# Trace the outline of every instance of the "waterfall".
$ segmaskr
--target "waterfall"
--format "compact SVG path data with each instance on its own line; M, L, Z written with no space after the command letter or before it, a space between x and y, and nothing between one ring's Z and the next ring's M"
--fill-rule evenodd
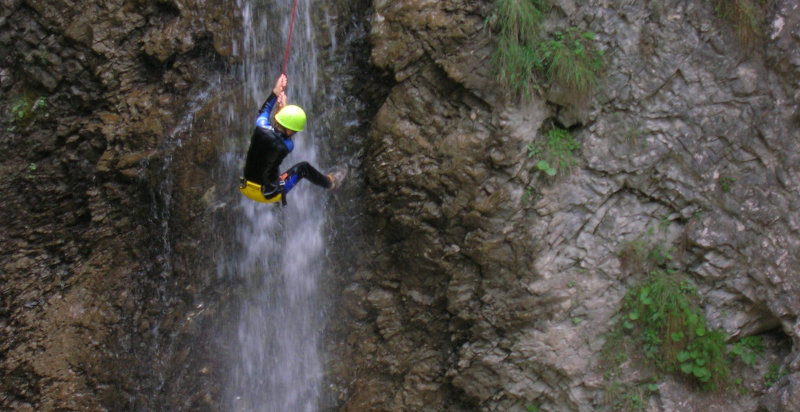
M235 230L238 244L243 247L224 263L226 275L240 277L245 292L236 297L240 307L231 345L234 349L226 391L227 409L237 411L313 411L321 408L323 371L322 336L324 321L321 291L322 263L324 256L325 191L304 180L288 195L288 208L257 203L240 196L237 200L241 214ZM236 0L242 15L243 39L237 52L243 59L238 72L242 86L242 103L230 111L230 122L247 125L247 136L234 137L239 154L228 159L229 174L240 173L257 110L269 94L280 71L288 33L293 0ZM287 89L288 103L303 106L309 117L306 129L294 137L295 148L280 167L282 172L301 160L317 166L318 157L315 142L315 120L312 94L317 85L316 59L308 0L300 0L298 6L287 73L290 82Z

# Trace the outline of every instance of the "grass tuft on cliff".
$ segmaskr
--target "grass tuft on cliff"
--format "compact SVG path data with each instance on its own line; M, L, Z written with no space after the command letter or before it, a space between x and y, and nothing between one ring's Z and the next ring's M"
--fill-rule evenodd
M737 38L746 46L752 46L763 38L765 26L767 0L711 0L716 13L719 17L728 21L732 24L736 32Z
M550 39L538 43L537 50L546 73L548 82L557 84L566 89L572 95L574 100L581 100L589 95L599 84L599 76L604 70L603 51L595 46L593 33L587 32L582 32L575 28L570 28L565 31L558 31L552 34Z
M497 0L496 5L496 16L499 24L502 37L522 45L527 45L535 43L539 38L540 25L545 16L544 11L544 2L541 0Z
M496 47L492 57L492 62L498 71L498 78L501 84L512 89L526 97L530 97L537 86L534 71L542 65L538 60L538 55L532 46L538 41L541 23L545 17L543 0L497 0L495 7L495 13L496 23L499 28L499 36L496 42Z
M604 69L603 53L595 44L593 34L573 28L555 32L545 38L540 34L542 22L546 16L546 8L544 0L496 0L494 18L498 34L491 60L498 73L498 79L500 83L524 97L531 97L534 91L540 88L540 81L544 80L552 85L556 84L564 89L578 102L588 96L599 84L599 77Z

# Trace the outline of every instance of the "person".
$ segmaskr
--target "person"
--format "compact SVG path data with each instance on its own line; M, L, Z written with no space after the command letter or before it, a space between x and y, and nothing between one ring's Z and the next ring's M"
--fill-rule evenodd
M303 178L318 186L332 190L340 185L346 171L340 170L325 176L309 163L305 161L296 164L280 175L279 168L283 160L294 148L292 137L306 127L306 113L297 105L287 105L285 91L288 81L286 74L280 74L271 93L259 110L250 144L246 156L244 171L240 183L240 189L243 194L253 200L264 203L271 203L280 201L285 205L287 195ZM270 115L275 108L274 124Z

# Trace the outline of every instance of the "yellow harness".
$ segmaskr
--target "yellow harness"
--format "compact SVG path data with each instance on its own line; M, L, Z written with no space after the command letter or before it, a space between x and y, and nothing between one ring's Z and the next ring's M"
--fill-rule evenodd
M245 180L245 179L241 177L239 189L243 195L257 202L264 203L275 203L281 201L282 197L282 193L275 196L270 198L266 198L263 194L261 190L262 186L253 182Z

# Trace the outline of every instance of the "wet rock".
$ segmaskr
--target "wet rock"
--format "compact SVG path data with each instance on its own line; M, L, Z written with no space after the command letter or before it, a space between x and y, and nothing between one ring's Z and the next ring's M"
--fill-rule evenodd
M173 337L184 342L194 341L202 328L185 327L174 314L193 311L183 290L202 290L208 283L204 270L193 270L191 278L181 265L167 278L164 248L171 241L158 221L171 206L180 211L172 215L178 225L185 224L182 216L203 216L200 196L164 198L166 174L185 169L177 161L174 168L165 166L166 159L181 158L184 164L196 164L192 158L177 155L168 135L176 129L196 91L208 85L202 77L215 67L191 52L201 46L196 40L206 35L203 12L192 6L178 17L159 1L125 2L64 2L3 0L0 9L0 84L7 99L0 104L3 113L12 113L18 120L3 116L3 174L0 185L5 194L0 214L4 234L0 239L0 253L7 274L0 289L0 317L4 330L0 375L11 378L0 381L0 410L55 410L151 409L180 404L200 392L213 398L197 398L197 404L212 411L220 395L208 381L218 380L219 374L204 355L196 355L175 367L167 354L156 353L155 347L166 347ZM162 76L163 68L142 64L143 44L150 44L154 60L165 56L174 63L187 86L178 94ZM176 368L196 377L170 387L176 397L158 399L159 376L169 375ZM208 3L217 25L224 6ZM198 252L176 239L178 254ZM195 279L179 286L178 278Z
M177 20L168 24L164 29L151 31L145 36L144 41L143 49L146 54L155 58L162 63L173 56L178 53L185 53L191 50L195 45L192 31L183 20Z

